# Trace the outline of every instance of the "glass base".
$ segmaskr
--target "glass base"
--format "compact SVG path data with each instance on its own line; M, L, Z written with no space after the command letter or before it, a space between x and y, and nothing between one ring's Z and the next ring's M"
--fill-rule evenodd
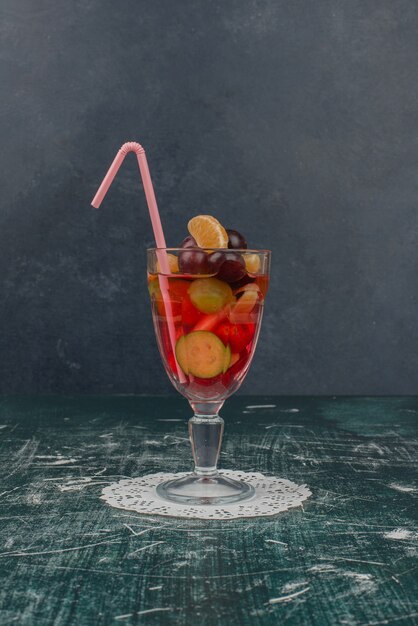
M207 476L198 475L193 473L178 479L168 481L158 485L156 491L161 498L175 502L193 505L222 505L237 502L251 498L255 492L254 488L250 485L218 474Z

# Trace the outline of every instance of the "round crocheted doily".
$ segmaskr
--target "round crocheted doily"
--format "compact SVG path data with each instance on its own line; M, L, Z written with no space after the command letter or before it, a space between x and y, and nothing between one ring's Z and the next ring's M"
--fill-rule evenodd
M268 516L272 516L291 508L299 506L312 495L307 485L298 485L288 480L264 475L260 473L249 473L225 470L220 473L231 478L244 481L251 484L255 489L255 494L250 499L224 506L214 505L191 506L167 501L159 497L156 492L156 486L162 482L182 477L188 473L156 473L130 479L124 479L105 487L102 491L101 499L111 506L136 512L142 514L157 515L184 518L207 519L229 519Z

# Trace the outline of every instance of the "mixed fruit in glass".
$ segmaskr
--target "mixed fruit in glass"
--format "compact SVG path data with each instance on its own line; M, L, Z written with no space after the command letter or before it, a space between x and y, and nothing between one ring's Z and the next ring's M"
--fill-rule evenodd
M239 387L248 369L256 345L268 283L268 271L265 254L248 250L246 240L238 231L225 229L214 217L201 215L194 218L188 224L189 235L183 241L180 248L165 251L170 273L162 273L158 250L151 251L148 266L148 286L152 302L153 316L159 347L166 370L178 390L190 399L211 400L225 399ZM164 298L161 281L165 281L166 290Z

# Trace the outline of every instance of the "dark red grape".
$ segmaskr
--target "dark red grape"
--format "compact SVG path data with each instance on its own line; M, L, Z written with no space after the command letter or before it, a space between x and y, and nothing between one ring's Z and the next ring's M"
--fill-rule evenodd
M194 248L198 247L197 244L197 243L194 238L190 235L183 240L180 246L182 248L189 248L193 247Z
M243 278L233 283L231 286L233 290L234 291L246 285L247 284L255 282L255 278L246 273Z
M234 283L240 280L244 277L246 273L246 269L244 260L240 254L230 251L232 252L223 252L224 258L223 262L218 271L217 277L221 280L224 280L229 283Z
M217 274L222 264L225 260L225 253L221 251L217 251L208 255L207 259L208 265L208 273L213 274Z
M184 274L207 274L211 272L208 269L208 255L204 250L197 248L191 248L191 247L179 252L178 259L180 272Z
M237 231L233 229L227 229L228 239L228 249L247 249L247 242L245 238Z

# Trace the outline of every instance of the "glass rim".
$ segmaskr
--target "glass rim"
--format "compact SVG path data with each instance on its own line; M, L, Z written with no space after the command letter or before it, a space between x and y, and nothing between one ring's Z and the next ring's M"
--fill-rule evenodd
M266 249L243 249L221 248L202 248L197 246L195 247L182 248L178 247L169 247L161 248L157 247L147 248L147 252L167 251L165 252L180 252L194 250L202 250L206 252L214 252L218 251L225 252L231 252L244 253L259 254L270 255L272 250Z

